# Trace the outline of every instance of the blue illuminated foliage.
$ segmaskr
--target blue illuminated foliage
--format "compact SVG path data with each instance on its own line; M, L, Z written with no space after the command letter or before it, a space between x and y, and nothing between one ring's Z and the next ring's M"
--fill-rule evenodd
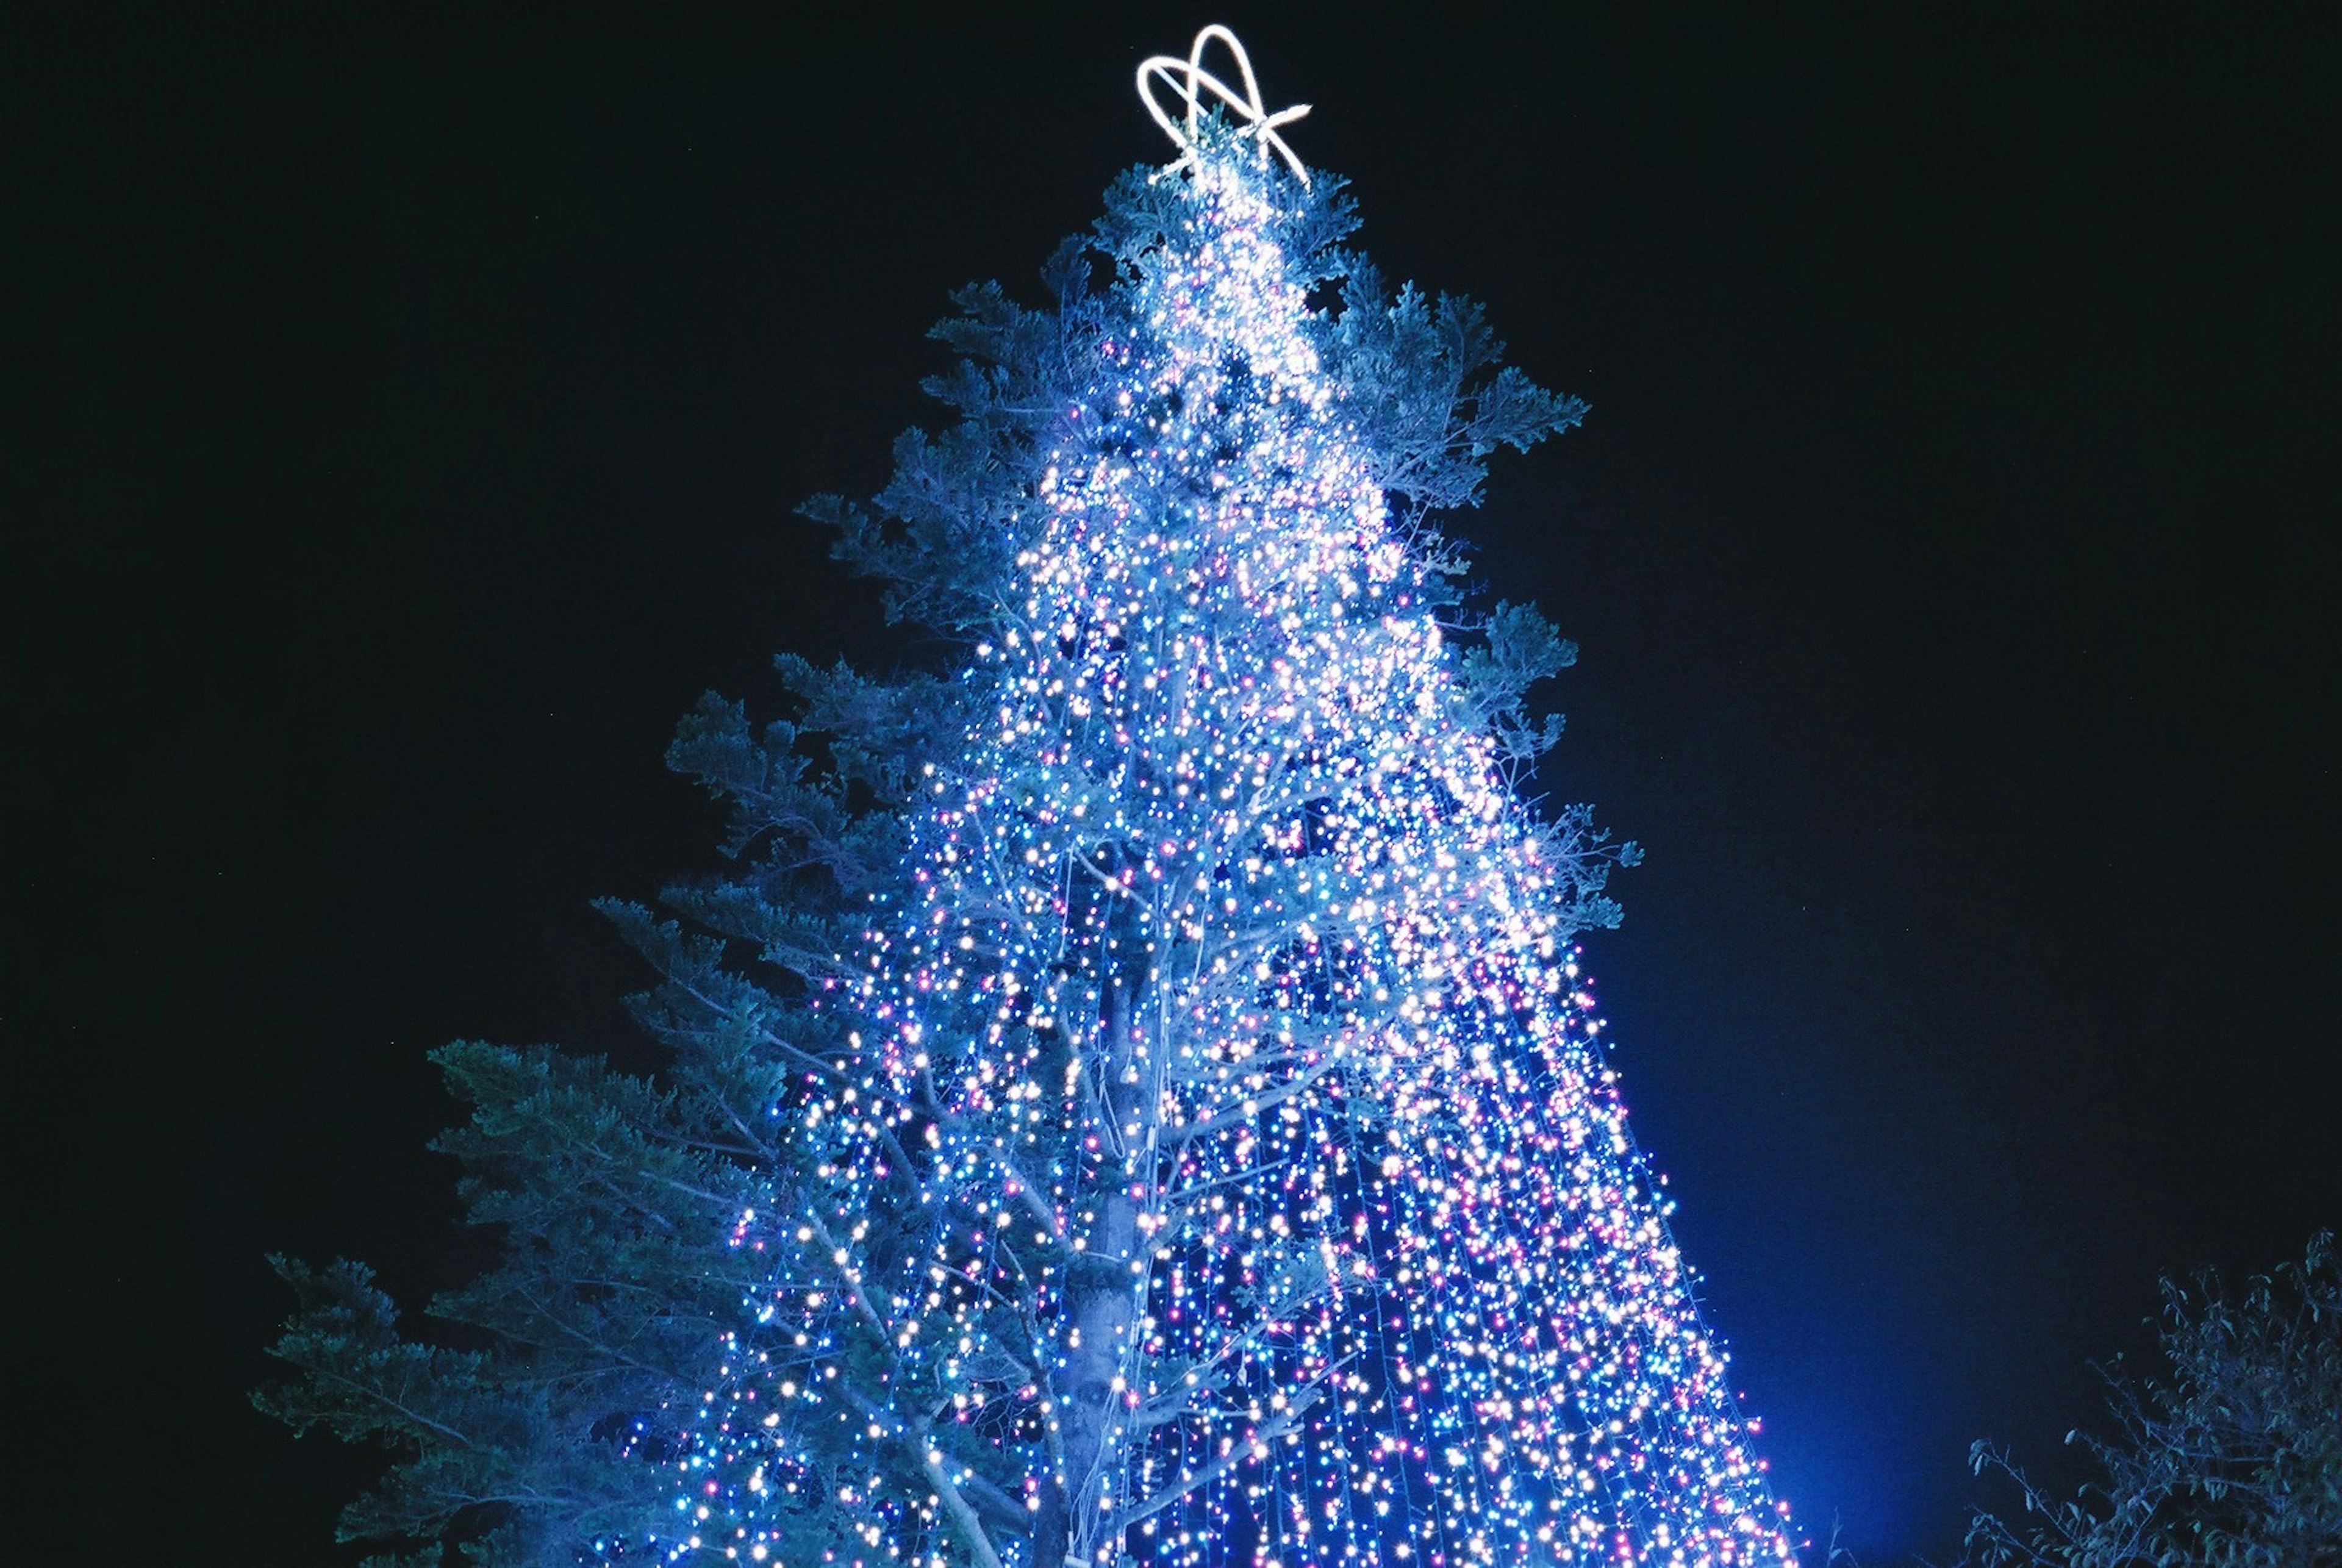
M2115 1438L2069 1432L2066 1441L2088 1453L2095 1474L2071 1499L2057 1499L2033 1482L2006 1450L1980 1441L1970 1450L1972 1468L2012 1482L2025 1507L2015 1524L1981 1510L1973 1515L1962 1563L1971 1568L2308 1568L2342 1561L2342 1270L2330 1232L2313 1236L2300 1263L2287 1263L2233 1294L2208 1268L2184 1285L2166 1276L2158 1343L2165 1375L2140 1378L2117 1363L2104 1368Z
M1338 180L1300 181L1211 120L1181 173L1124 175L1096 225L1052 259L1042 308L972 286L937 335L959 357L930 387L957 423L900 439L894 480L869 504L816 502L850 565L886 581L890 614L944 633L959 653L948 676L876 678L784 659L797 720L762 728L713 696L683 723L669 760L729 803L729 875L611 915L660 976L636 1011L673 1056L656 1084L558 1056L461 1046L443 1058L476 1113L456 1134L475 1217L508 1227L508 1261L434 1311L486 1333L493 1349L461 1356L408 1344L361 1272L288 1273L311 1305L278 1349L307 1379L269 1397L288 1419L404 1444L407 1456L349 1528L425 1538L485 1528L489 1562L644 1560L1100 1568L1120 1557L1169 1565L1787 1562L1787 1538L1615 1089L1574 939L1618 919L1606 879L1635 856L1576 806L1537 817L1512 785L1559 732L1525 696L1576 654L1529 607L1468 616L1436 514L1478 503L1488 456L1575 426L1586 410L1507 368L1476 305L1388 286L1346 244L1356 220Z

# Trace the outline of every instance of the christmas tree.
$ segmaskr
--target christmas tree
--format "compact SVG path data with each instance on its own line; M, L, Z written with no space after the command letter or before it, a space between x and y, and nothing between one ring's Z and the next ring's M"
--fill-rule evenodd
M1526 690L1575 656L1533 608L1466 613L1437 514L1476 503L1488 455L1572 427L1585 410L1506 367L1476 305L1387 286L1356 251L1343 186L1295 156L1233 36L1215 27L1139 77L1178 160L1119 180L1097 225L1052 260L1046 309L972 287L939 334L961 360L930 386L959 421L900 441L896 478L870 506L816 502L848 562L889 582L891 613L946 634L964 659L948 675L876 678L783 660L803 713L757 732L736 704L707 698L670 756L732 803L734 874L668 894L676 921L611 909L662 976L639 1014L674 1053L664 1078L642 1083L554 1054L457 1047L445 1058L478 1112L450 1144L472 1164L475 1211L512 1229L512 1257L434 1311L487 1332L494 1348L454 1353L405 1342L362 1270L287 1270L308 1301L278 1350L308 1375L266 1398L287 1419L405 1443L409 1454L348 1530L431 1538L487 1528L491 1561L671 1560L1097 1568L1125 1556L1160 1563L1786 1563L1787 1540L1618 1099L1573 938L1618 918L1605 879L1634 856L1576 806L1540 819L1513 788L1559 728L1531 721Z

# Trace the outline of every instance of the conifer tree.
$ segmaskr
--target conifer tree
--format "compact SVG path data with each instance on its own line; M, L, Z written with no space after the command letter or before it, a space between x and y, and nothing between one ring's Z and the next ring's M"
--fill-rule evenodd
M1188 58L1148 61L1140 83L1179 160L1121 177L1095 228L1058 249L1037 308L980 285L937 331L959 363L929 385L957 421L900 438L894 480L870 504L816 501L846 562L888 583L890 614L941 633L960 654L948 674L880 677L781 661L802 711L758 730L738 704L710 696L682 726L669 761L730 803L729 875L609 913L659 975L637 1011L672 1061L652 1082L555 1053L455 1046L440 1058L475 1114L450 1137L475 1218L508 1227L505 1261L432 1310L485 1333L485 1350L411 1343L362 1269L284 1267L305 1302L277 1349L303 1375L263 1400L288 1420L398 1444L401 1461L345 1529L431 1542L471 1536L486 1562L650 1561L1099 1568L1126 1558L1169 1565L1788 1562L1787 1541L1619 1100L1574 938L1618 919L1605 881L1636 855L1574 806L1540 818L1513 787L1559 730L1531 720L1526 691L1576 654L1531 607L1467 614L1438 516L1476 504L1488 458L1575 426L1586 410L1506 367L1476 305L1387 285L1347 242L1356 222L1342 185L1293 155L1231 35L1208 28ZM1236 61L1234 86L1202 64L1214 43Z

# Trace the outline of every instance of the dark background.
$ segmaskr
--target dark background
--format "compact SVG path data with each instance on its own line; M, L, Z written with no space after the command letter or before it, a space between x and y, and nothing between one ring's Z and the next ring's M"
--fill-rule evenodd
M1030 277L1118 167L1167 155L1129 93L1135 63L1220 18L1243 33L1305 159L1351 176L1385 269L1481 296L1532 374L1594 403L1586 430L1497 472L1486 511L1458 522L1503 592L1539 599L1586 650L1556 694L1572 727L1544 783L1651 845L1622 930L1592 944L1638 1126L1684 1201L1678 1223L1802 1530L1879 1559L1957 1543L1970 1439L1990 1434L2062 1475L2059 1438L2098 1409L2088 1359L2143 1346L2158 1270L2267 1268L2342 1217L2337 900L2337 38L2331 7L1525 5L1514 13L1247 5L947 14L768 5L727 20L574 10L285 8L198 20L61 7L0 25L0 1084L5 1129L4 1555L47 1563L287 1564L329 1558L330 1515L370 1462L269 1427L243 1403L284 1301L262 1252L361 1254L414 1302L479 1255L452 1226L451 1169L421 1146L450 1113L421 1054L458 1034L631 1051L617 1000L640 976L585 904L710 862L712 813L657 764L668 725L706 685L772 704L771 651L916 659L789 507L815 489L872 489L941 352L920 336L962 280Z

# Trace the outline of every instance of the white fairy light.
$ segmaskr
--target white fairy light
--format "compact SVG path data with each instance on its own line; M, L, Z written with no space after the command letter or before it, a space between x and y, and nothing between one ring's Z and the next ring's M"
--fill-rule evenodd
M1059 393L1004 463L1006 551L946 725L928 731L901 821L901 880L820 986L856 1058L805 1077L790 1104L803 1173L782 1203L742 1212L732 1240L776 1260L673 1459L686 1533L671 1564L720 1536L800 1564L800 1486L831 1514L818 1561L841 1568L909 1568L941 1550L1003 1568L1794 1568L1796 1554L1666 1221L1672 1206L1632 1140L1574 937L1602 850L1581 816L1541 824L1514 793L1504 749L1441 623L1441 571L1377 478L1397 434L1313 296L1333 192L1276 188L1269 152L1308 181L1276 125L1236 36L1206 26L1186 58L1149 58L1137 83L1191 176L1146 207L1133 264L1050 340ZM1235 56L1241 91L1201 67L1215 41ZM1433 374L1421 360L1368 362L1401 385ZM1206 134L1207 98L1233 111L1235 137Z

